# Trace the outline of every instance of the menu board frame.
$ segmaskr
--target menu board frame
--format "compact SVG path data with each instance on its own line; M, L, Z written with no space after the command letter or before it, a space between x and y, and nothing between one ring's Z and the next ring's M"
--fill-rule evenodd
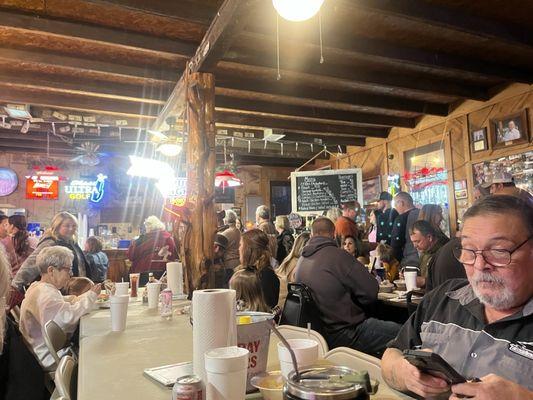
M357 200L362 206L363 202L363 183L362 168L353 168L349 169L326 170L316 171L309 171L291 172L291 192L292 212L297 213L303 216L312 215L321 215L326 210L316 210L302 211L298 209L297 178L305 177L320 176L347 175L355 175L357 195Z

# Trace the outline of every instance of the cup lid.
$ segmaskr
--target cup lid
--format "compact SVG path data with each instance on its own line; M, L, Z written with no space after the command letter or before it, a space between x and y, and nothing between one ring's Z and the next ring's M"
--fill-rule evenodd
M295 382L295 371L290 372L285 385L285 391L293 396L303 400L350 400L357 399L361 396L366 396L366 390L361 384L352 382L349 377L358 373L354 370L346 367L331 366L325 367L310 367L300 371L300 378Z
M110 296L109 297L109 301L112 303L128 303L129 301L129 295L112 295Z

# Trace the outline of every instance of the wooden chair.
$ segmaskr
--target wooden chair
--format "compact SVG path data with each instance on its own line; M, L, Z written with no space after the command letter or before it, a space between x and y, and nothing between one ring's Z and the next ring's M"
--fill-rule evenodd
M67 400L76 400L77 396L77 375L78 367L76 362L73 357L67 355L62 358L55 373L55 383L57 392L60 398Z

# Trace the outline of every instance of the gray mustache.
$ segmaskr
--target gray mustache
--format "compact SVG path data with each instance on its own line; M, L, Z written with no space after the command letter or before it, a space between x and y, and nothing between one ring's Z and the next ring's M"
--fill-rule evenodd
M473 280L474 284L483 283L494 283L502 285L504 284L504 280L489 273L480 273L476 276L475 276Z

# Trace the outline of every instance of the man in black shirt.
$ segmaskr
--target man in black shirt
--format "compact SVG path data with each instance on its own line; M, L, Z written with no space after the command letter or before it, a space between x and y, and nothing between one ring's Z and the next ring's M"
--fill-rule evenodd
M380 194L377 211L380 211L376 215L377 231L376 238L376 242L379 243L385 241L386 244L390 245L391 243L392 232L395 219L398 215L398 212L393 208L391 204L392 200L392 195L385 191Z
M464 266L453 256L453 249L460 246L460 238L452 238L451 240L440 248L430 262L428 268L428 276L426 282L426 291L429 291L449 280L456 278L466 279L466 274Z
M405 324L396 338L389 346L382 359L382 374L387 383L395 389L412 392L425 398L435 398L452 390L452 400L465 397L488 400L514 399L533 400L533 284L533 208L519 198L503 195L485 197L465 212L460 247L454 250L454 255L464 266L468 280L460 279L450 280L426 295L416 311ZM422 372L403 358L402 350L419 348L437 353L465 378L480 378L481 382L469 382L450 386L445 380Z
M394 199L396 209L400 215L395 219L392 232L391 245L393 248L395 258L400 261L402 267L407 266L413 266L417 267L419 263L418 253L410 239L410 230L418 218L419 210L414 206L412 197L406 192L399 192Z

